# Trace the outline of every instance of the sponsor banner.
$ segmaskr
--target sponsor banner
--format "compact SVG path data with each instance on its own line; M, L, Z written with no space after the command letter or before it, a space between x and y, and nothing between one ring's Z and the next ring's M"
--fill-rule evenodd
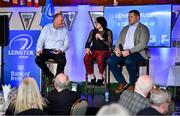
M10 0L2 0L5 2L10 2Z
M34 6L37 7L39 6L39 0L34 0Z
M17 0L12 0L13 5L14 4L18 4L20 2Z
M68 27L69 30L71 30L72 25L74 21L77 14L77 11L61 11L62 15L64 16L65 26Z
M171 29L172 27L171 31L173 29L176 22L180 14L180 10L176 10L178 11L172 11L171 16Z
M41 17L40 26L42 26L42 27L49 23L52 23L53 21L54 12L55 12L54 6L52 0L46 0L46 3L43 9L43 12Z
M0 12L0 15L8 15L9 19L9 21L10 21L12 14L12 12Z
M32 23L34 19L34 17L36 13L37 12L19 12L20 17L24 28L24 30L29 30L31 27Z
M96 18L99 17L103 17L103 11L89 11L89 14L91 18L91 20L95 28L95 26Z
M27 6L32 6L32 0L27 0Z
M26 77L33 77L35 78L37 82L39 87L40 87L40 70L38 66L36 65L35 60L35 49L37 40L40 33L40 31L27 31L23 30L19 31L11 30L10 32L9 41L10 41L9 45L4 48L4 64L5 62L4 69L4 83L7 84L11 84L12 87L14 87L18 86L21 80Z
M20 4L20 5L25 6L26 5L26 1L24 0L19 0Z

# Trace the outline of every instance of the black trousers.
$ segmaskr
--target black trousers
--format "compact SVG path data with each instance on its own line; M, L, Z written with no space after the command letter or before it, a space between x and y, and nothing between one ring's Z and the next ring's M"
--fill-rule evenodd
M41 69L46 76L52 78L54 77L54 75L49 69L45 63L47 61L49 60L47 59L52 59L58 64L57 67L56 75L60 73L64 72L64 68L66 64L66 60L65 53L53 54L51 49L44 49L42 54L41 55L36 57L35 61L36 63Z

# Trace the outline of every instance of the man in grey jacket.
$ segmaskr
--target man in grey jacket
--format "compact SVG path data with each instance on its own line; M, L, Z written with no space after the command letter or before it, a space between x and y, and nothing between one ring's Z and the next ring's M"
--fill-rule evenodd
M132 90L134 89L134 85L137 79L137 75L136 66L140 61L147 60L149 57L149 53L147 43L148 45L149 37L149 30L146 26L141 23L140 22L140 15L139 11L135 10L131 10L130 12L129 10L128 19L129 25L125 26L121 31L119 38L114 50L115 54L110 57L107 61L107 63L114 76L119 83L120 85L116 88L115 93L117 93L121 92L129 85L128 90ZM120 68L119 70L119 65L125 65L128 71L130 79L128 84L125 80L124 76L122 74Z

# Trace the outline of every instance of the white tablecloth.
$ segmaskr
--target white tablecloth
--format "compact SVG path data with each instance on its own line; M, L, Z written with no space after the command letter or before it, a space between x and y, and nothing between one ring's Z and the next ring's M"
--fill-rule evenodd
M171 66L169 70L169 72L168 77L167 86L180 86L180 66Z

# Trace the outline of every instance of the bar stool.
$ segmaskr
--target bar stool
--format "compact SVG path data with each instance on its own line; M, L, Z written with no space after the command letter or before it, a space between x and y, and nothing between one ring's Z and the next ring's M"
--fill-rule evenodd
M149 58L148 60L142 61L140 61L137 65L137 69L136 67L138 74L137 72L137 77L141 76L140 75L140 73L139 72L141 67L146 67L146 74L149 75ZM108 67L107 72L108 83L110 84L110 70ZM123 64L123 66L124 66L124 65ZM110 88L109 87L109 89L110 89Z
M106 67L104 71L104 84L101 86L96 85L92 85L88 84L88 75L86 72L86 78L85 76L86 80L86 87L87 87L86 91L87 89L86 94L86 98L88 98L88 94L91 89L92 91L92 97L94 100L94 93L95 89L103 89L104 91L108 89L107 86L108 83L106 82L110 82L106 79L108 79L108 74L107 76L108 69L106 64ZM92 61L93 65L97 64L97 60L94 60Z
M48 93L54 88L53 84L49 82L50 80L43 72L41 69L41 92L43 96L47 96ZM52 65L53 64L57 64L57 62L56 62L52 59L47 59L49 60L44 63L48 66L49 70L50 69Z

